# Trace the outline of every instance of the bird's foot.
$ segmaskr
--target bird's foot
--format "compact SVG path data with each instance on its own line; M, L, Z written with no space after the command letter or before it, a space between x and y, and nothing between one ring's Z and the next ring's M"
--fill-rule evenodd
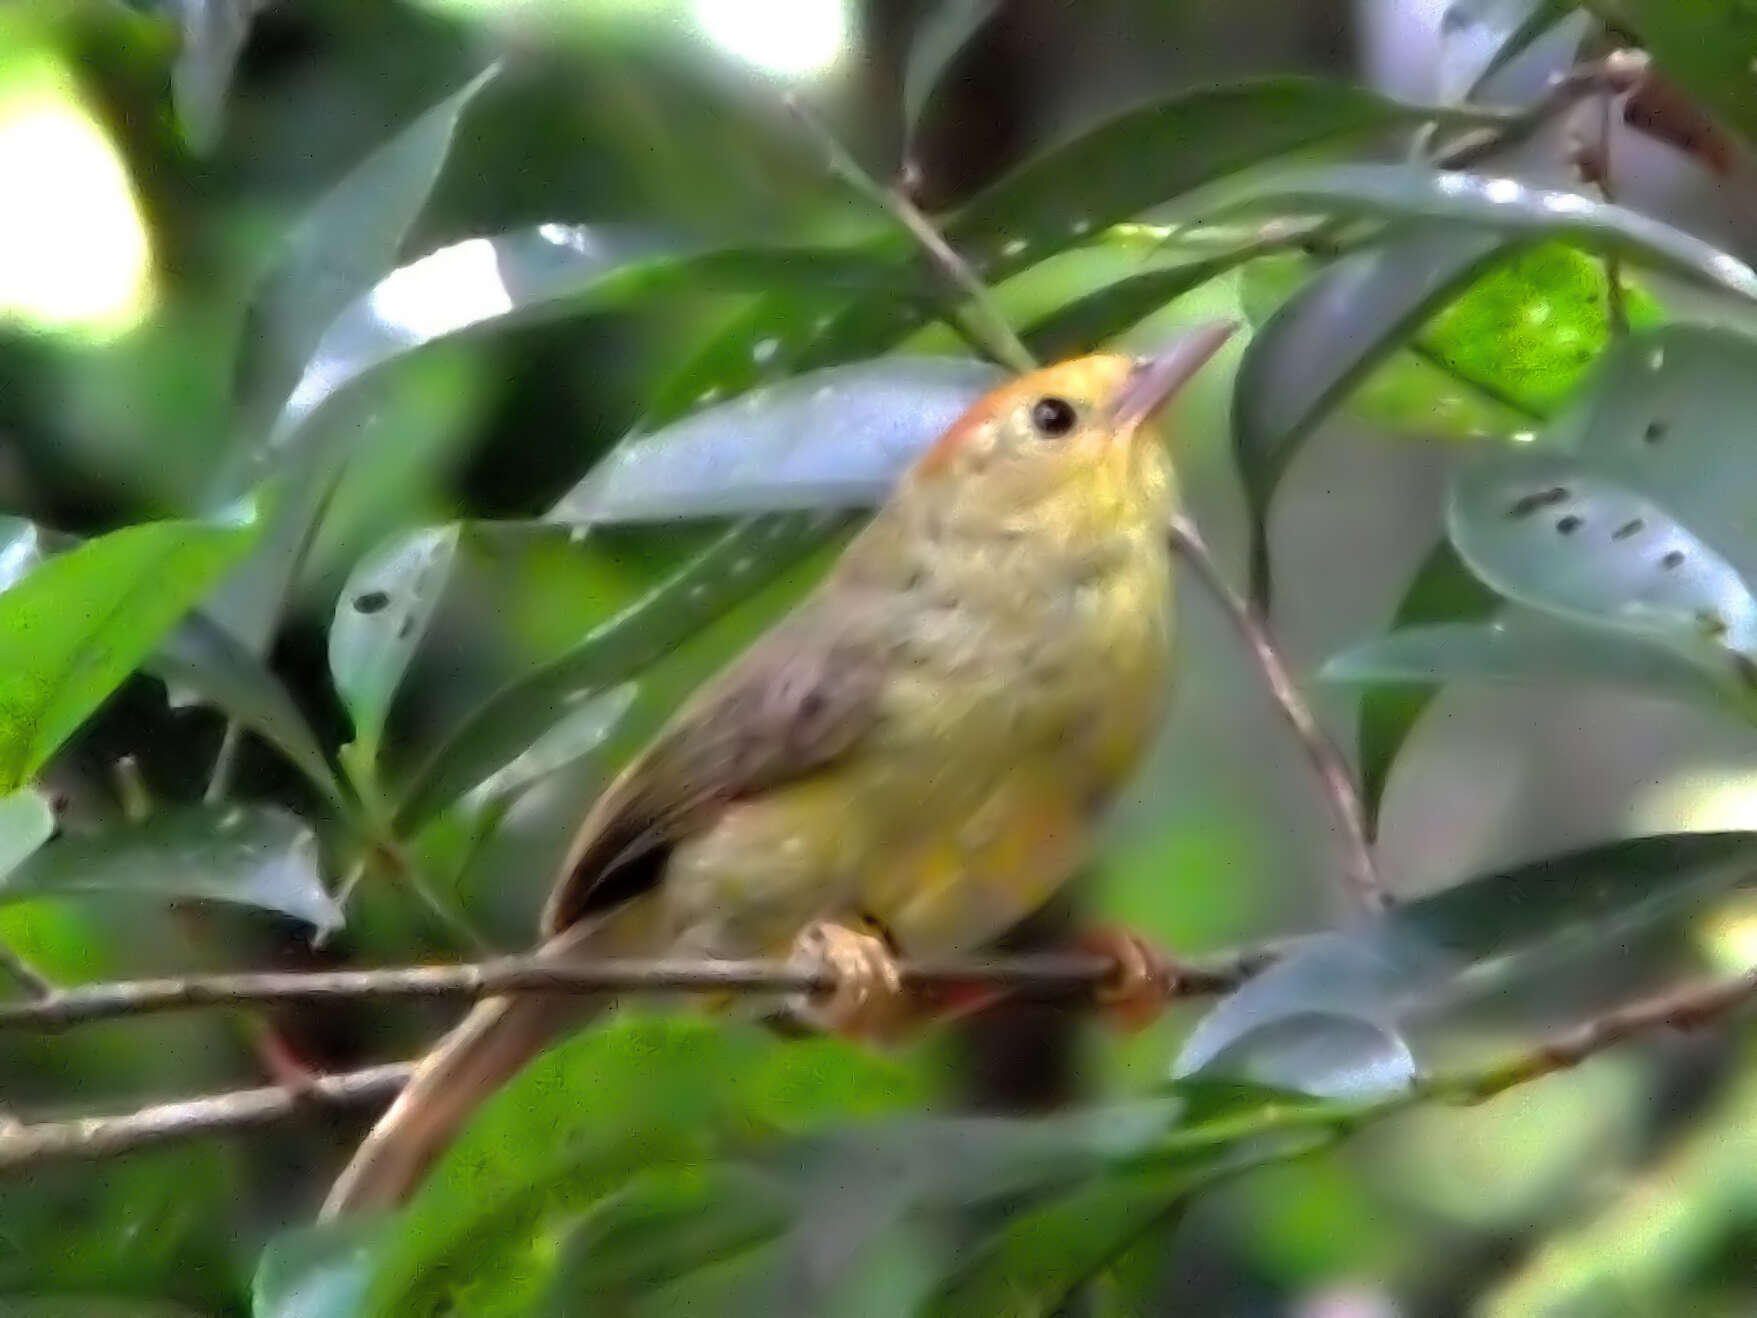
M1111 960L1115 971L1096 986L1092 999L1102 1015L1114 1026L1126 1032L1137 1032L1156 1021L1176 994L1179 977L1175 961L1144 936L1125 928L1101 926L1084 932L1077 940L1080 949Z
M823 920L806 927L796 939L790 963L798 969L828 973L835 979L833 989L800 994L790 1004L790 1014L807 1024L846 1037L876 1041L892 1039L915 1017L893 950L881 933Z

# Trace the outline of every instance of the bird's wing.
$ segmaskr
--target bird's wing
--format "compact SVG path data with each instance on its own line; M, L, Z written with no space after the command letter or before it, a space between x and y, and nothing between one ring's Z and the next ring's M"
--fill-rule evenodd
M809 603L770 632L677 713L648 747L597 800L576 837L543 913L543 930L547 936L651 888L660 878L669 849L727 803L822 770L852 750L876 723L884 666L882 639L869 618Z

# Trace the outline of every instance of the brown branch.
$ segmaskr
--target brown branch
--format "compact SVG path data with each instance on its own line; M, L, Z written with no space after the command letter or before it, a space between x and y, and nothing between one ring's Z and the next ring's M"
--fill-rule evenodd
M0 1028L51 1030L104 1019L209 1007L381 998L473 998L519 992L554 991L586 994L693 991L794 993L833 990L836 978L829 971L807 970L772 961L698 961L663 959L611 959L571 967L521 955L481 963L332 972L239 974L101 983L58 990L36 1000L0 1003ZM1080 997L1110 977L1117 967L1109 958L1083 953L1060 953L1003 959L905 962L900 968L905 986L923 989L976 984L1053 997ZM1278 953L1272 944L1172 964L1168 970L1171 997L1195 997L1227 991L1267 965Z
M0 1125L0 1174L61 1162L108 1158L167 1143L261 1127L309 1110L386 1103L401 1089L414 1069L411 1063L394 1063L331 1076L318 1077L298 1087L268 1087L210 1095L162 1104L119 1115Z
M1391 904L1377 869L1358 788L1344 756L1320 724L1298 688L1261 614L1228 582L1196 525L1187 517L1179 515L1170 530L1172 545L1194 569L1230 618L1250 652L1281 714L1295 735L1326 796L1340 836L1348 899L1371 914L1383 911Z

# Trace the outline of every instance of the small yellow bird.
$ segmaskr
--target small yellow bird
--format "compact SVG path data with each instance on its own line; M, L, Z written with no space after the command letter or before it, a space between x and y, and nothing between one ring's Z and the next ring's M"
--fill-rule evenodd
M1171 677L1171 563L1166 529L1177 499L1173 466L1147 421L1224 343L1234 327L1216 323L1188 333L1151 360L1104 353L1069 361L1015 379L980 400L920 459L811 595L685 705L590 809L542 917L543 957L664 956L723 959L803 956L838 971L841 988L814 1008L819 1024L876 1034L901 999L894 955L938 955L981 948L1038 909L1077 868L1098 814L1136 765L1160 724ZM472 1110L550 1042L609 1006L609 998L527 994L484 1001L432 1052L333 1187L324 1216L399 1203Z

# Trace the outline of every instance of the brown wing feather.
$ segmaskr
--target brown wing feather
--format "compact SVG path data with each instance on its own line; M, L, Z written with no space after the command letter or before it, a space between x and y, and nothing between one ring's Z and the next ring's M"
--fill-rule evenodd
M883 654L871 620L807 605L770 632L676 714L645 751L602 793L576 836L545 909L541 928L549 937L582 918L644 891L659 881L669 847L698 828L722 804L818 771L850 751L874 725L883 673Z

